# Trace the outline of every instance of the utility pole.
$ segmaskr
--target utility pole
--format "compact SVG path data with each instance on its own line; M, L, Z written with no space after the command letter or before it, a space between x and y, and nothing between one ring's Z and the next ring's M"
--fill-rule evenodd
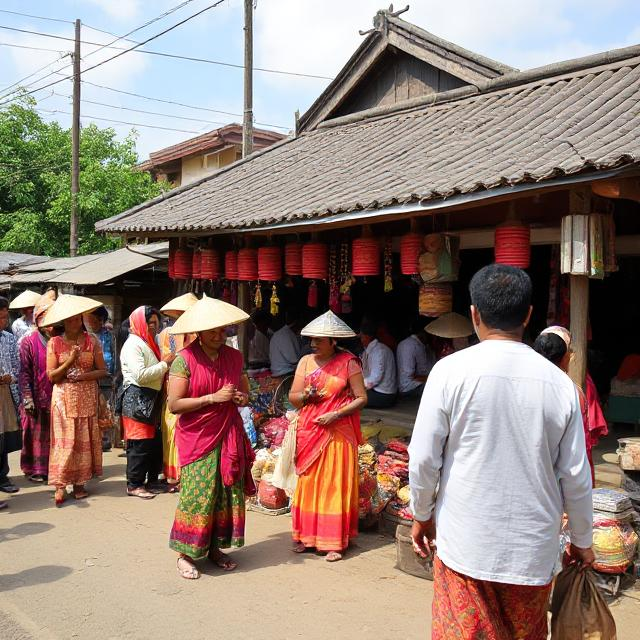
M80 137L80 93L81 89L80 68L80 32L81 24L79 19L75 20L75 42L74 53L72 54L73 62L73 97L72 120L72 159L71 192L70 237L70 256L76 256L78 251L78 204L79 182L79 159Z
M243 140L242 155L245 157L251 154L253 149L253 84L252 80L253 72L253 4L254 0L244 0L244 20L245 24L244 29L245 34L244 45L244 106L243 129Z

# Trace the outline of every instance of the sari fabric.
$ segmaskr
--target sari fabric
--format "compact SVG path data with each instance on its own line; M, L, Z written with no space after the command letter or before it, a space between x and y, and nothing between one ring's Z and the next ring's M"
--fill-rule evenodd
M358 413L348 416L326 427L317 424L316 420L322 414L338 410L353 401L348 378L361 371L358 360L350 353L340 352L328 363L305 376L305 387L316 387L315 399L300 410L297 433L296 470L299 476L292 504L292 536L294 541L322 551L342 551L348 547L350 539L357 536L358 518L358 478L357 447L362 440Z
M35 408L34 415L29 415L21 405L20 415L23 437L23 444L21 454L21 468L23 473L27 475L48 475L50 444L50 414L53 385L48 378L46 371L46 357L47 343L39 331L33 331L22 339L19 346L20 364L19 386L23 398L32 400Z
M102 438L98 420L98 385L96 381L70 382L63 382L53 385L51 409L51 444L49 464L49 484L61 487L71 484L80 485L84 484L93 477L102 475ZM99 344L85 332L81 346L81 351L74 366L84 373L95 369L95 352L100 349ZM50 339L47 346L48 352L55 355L56 366L60 366L69 357L71 348L61 335Z
M129 333L139 337L146 343L153 352L159 362L161 360L161 356L159 347L149 333L147 321L145 315L145 306L139 306L129 315L130 327Z
M532 586L514 585L477 580L451 570L435 555L434 560L434 594L432 608L432 640L469 640L481 638L485 640L546 640L548 635L547 609L552 585Z

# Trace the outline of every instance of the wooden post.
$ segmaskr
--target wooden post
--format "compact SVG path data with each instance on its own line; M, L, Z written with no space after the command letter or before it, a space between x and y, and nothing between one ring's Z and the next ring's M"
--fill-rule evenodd
M589 298L589 279L587 275L570 275L570 330L572 338L572 345L573 355L570 362L569 375L575 383L584 389L587 366L587 345ZM591 211L591 192L587 189L571 190L569 197L569 214L574 215L588 215Z
M69 250L71 256L76 256L78 251L78 204L79 182L79 159L80 137L80 88L81 84L80 73L80 64L81 60L80 53L80 19L75 20L75 44L73 56L73 96L72 119L72 159L71 192L70 237L70 245Z
M249 282L238 282L238 307L249 314L251 310ZM243 355L245 363L245 366L248 361L249 346L248 335L248 322L243 322L238 327L238 343L239 349Z
M253 49L253 4L254 0L244 0L244 66L244 106L243 129L243 139L242 156L245 157L251 154L253 149L253 116L252 97Z

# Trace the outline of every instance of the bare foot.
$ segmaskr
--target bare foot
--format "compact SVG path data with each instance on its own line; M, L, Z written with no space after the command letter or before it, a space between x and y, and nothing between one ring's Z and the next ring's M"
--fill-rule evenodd
M343 557L341 553L334 551L330 551L332 552L328 552L325 558L327 562L336 562L342 560Z
M207 557L216 565L221 568L225 571L232 571L238 567L237 563L235 562L228 556L218 549L211 549Z
M185 556L180 556L177 561L177 568L178 572L182 578L190 580L200 579L200 573L190 559Z

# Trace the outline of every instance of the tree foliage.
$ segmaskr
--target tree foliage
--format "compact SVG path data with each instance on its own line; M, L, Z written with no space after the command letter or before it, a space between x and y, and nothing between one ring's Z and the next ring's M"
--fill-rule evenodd
M71 200L71 131L54 122L44 122L35 110L35 102L27 98L0 110L0 250L55 256L68 256ZM79 245L79 254L99 252L119 246L118 240L94 233L94 224L98 221L121 212L159 194L166 185L155 183L147 173L134 170L138 161L134 131L122 141L117 141L114 129L101 129L93 124L81 129L80 150Z

